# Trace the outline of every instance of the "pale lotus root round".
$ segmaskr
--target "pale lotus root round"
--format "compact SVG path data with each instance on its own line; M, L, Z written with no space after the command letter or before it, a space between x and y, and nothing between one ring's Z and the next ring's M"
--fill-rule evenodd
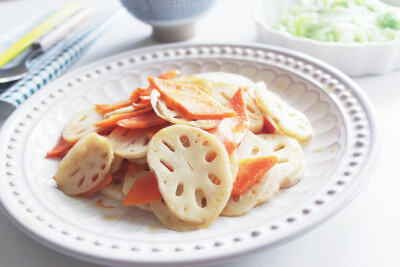
M191 231L199 229L205 228L213 221L209 221L204 223L196 223L184 221L180 219L170 211L166 204L162 198L154 201L149 204L150 209L160 222L164 226L169 229L180 232Z
M113 151L108 139L95 133L92 133L87 135L78 141L60 162L55 178L58 188L67 195L77 195L89 191L95 187L106 177L109 172L110 167L113 160Z
M303 113L296 109L292 107L283 100L277 95L267 89L266 85L262 82L257 83L254 92L258 106L262 109L264 113L268 115L275 121L279 128L283 133L287 135L295 138L299 141L305 141L309 139L313 136L313 130L312 126L307 117Z
M142 157L146 156L148 148L149 139L146 135L144 131L136 129L129 129L120 127L116 127L111 133L108 137L113 148L115 154L123 158L130 159L142 158Z
M88 134L93 132L97 132L102 129L93 125L93 124L99 122L103 119L103 115L99 114L96 110L91 108L92 109L87 109L80 112L75 115L68 123L64 128L62 135L65 140L69 142L76 142L84 136Z
M300 145L296 139L288 136L276 134L261 134L257 136L262 138L272 150L273 155L277 157L278 161L274 167L269 172L270 177L271 177L265 185L259 201L261 203L265 202L272 198L280 189L288 188L298 183L303 175L305 164L304 153Z
M214 87L214 96L221 104L225 105L229 105L229 102L240 87L247 89L247 87L254 87L254 83L246 77L240 75L228 73L218 72L214 72L212 73L205 73L194 75L197 77L202 78L212 83ZM259 133L263 128L263 119L262 112L255 102L255 100L250 97L247 92L243 92L244 101L246 105L248 115L251 123L250 126L250 130L255 133Z
M233 181L231 174L228 154L220 141L214 136L198 128L181 125L175 125L163 129L154 135L149 145L149 149L147 157L150 169L156 174L160 191L163 198L170 211L180 219L185 221L203 224L210 221L215 220L225 206L229 198L232 189Z
M226 216L239 216L244 214L257 205L263 191L264 186L269 178L267 172L259 181L246 192L239 196L232 196L229 200L221 215ZM248 158L255 158L267 156L272 156L272 149L267 145L265 141L256 135L255 136L252 132L248 132L237 149L239 161Z

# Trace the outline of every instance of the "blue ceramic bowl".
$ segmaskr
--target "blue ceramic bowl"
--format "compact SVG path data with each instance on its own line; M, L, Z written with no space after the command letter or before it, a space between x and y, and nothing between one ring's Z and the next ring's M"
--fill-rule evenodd
M215 0L120 0L123 6L136 18L144 22L153 26L153 37L162 41L179 41L187 39L194 35L194 22L199 19L202 15L210 9Z

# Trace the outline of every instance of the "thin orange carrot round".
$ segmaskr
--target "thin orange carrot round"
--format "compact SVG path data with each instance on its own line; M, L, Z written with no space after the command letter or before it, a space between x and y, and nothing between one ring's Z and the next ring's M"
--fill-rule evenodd
M149 113L139 115L131 118L129 119L124 119L117 122L117 124L121 127L133 129L140 129L147 128L151 127L168 123L167 121L159 117L154 113L152 112L147 112Z
M92 124L97 127L104 127L115 126L119 120L129 119L139 115L142 114L146 113L154 109L151 108L153 107L149 107L142 109L127 113L122 114L118 114L110 117L109 118L99 122Z
M246 110L246 106L244 101L242 89L240 88L233 97L230 101L231 106L236 113L236 116L231 118L226 118L222 120L218 127L208 130L212 134L218 138L225 147L230 156L240 143L243 138L246 134L248 130L250 125L250 121Z
M235 181L233 187L231 194L233 196L237 195L241 195L245 193L254 185L259 182L259 181L278 161L277 157L273 156L268 157L248 158L244 159L239 162L239 170Z
M154 174L149 172L143 174L138 177L126 196L122 202L122 206L132 206L140 204L144 204L152 202L160 198L161 195L158 186L157 180Z
M54 158L61 157L65 156L68 152L74 145L77 142L69 142L67 141L61 136L58 143L57 144L53 149L48 152L47 153L47 157L50 158Z
M130 101L132 100L124 100L111 104L95 104L95 108L99 113L104 114L121 108L130 106L132 102Z

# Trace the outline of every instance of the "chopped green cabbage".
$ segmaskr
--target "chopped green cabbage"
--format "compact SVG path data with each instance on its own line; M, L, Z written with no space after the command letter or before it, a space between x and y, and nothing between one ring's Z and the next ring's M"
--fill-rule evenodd
M395 7L391 8L383 4L376 0L304 0L290 7L286 13L282 15L277 24L273 25L273 29L286 32L299 37L304 37L326 42L364 43L367 42L382 42L394 40L400 38L400 13Z

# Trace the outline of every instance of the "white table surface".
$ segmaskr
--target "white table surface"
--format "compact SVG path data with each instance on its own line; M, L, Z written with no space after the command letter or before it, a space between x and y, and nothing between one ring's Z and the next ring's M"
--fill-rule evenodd
M273 267L294 266L327 266L400 266L400 172L399 167L400 137L400 71L389 74L354 79L365 91L375 105L383 141L383 147L376 170L368 184L347 207L326 222L310 232L294 240L279 247L247 256L221 266L269 266ZM20 231L0 211L0 266L38 267L55 266L63 267L70 266L80 266L85 267L94 265L58 253L38 243ZM215 6L199 23L198 35L189 42L257 42L256 33L249 6L249 1L231 0L218 0ZM117 21L114 26L94 44L73 69L102 58L135 48L156 44L151 38L151 28L135 19L126 13ZM4 2L0 1L0 35L16 27L25 18L42 11L46 7L55 7L66 1L35 0L27 1L8 1ZM118 5L118 1L97 1L83 0L84 3L101 8Z

